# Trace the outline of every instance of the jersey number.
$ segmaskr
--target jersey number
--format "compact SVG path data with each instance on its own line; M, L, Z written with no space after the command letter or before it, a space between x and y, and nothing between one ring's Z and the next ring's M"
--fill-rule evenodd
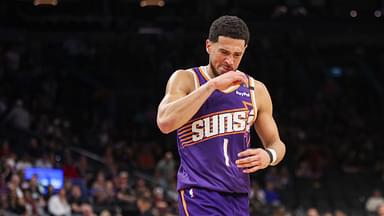
M228 144L229 140L226 138L224 138L223 146L223 150L225 162L225 165L229 167L230 166L229 162L228 149Z

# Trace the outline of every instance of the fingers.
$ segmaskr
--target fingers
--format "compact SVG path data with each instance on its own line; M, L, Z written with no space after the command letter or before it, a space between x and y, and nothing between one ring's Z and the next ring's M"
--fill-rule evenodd
M252 157L246 157L248 158L241 159L237 161L236 160L237 166L237 167L243 169L243 173L251 173L264 168L264 167L261 160L256 157L253 157L253 160ZM242 160L244 161L241 161Z
M237 70L238 71L232 71L225 73L227 77L228 76L231 77L233 83L246 83L248 82L248 78L246 74L242 72Z
M247 84L248 82L248 78L246 74L242 72L237 70L235 73L235 77L236 76L235 78L238 79L236 80L242 83Z
M239 153L238 152L238 157L244 157L253 155L257 155L260 151L260 149L255 149L249 148L251 149L247 149Z
M254 166L254 167L247 169L245 169L244 168L243 173L252 173L257 171L261 169L264 169L260 166Z
M229 71L215 78L216 80L216 89L224 90L228 88L229 87L236 85L241 85L242 83L246 84L248 83L248 79L246 75L242 72L238 71Z
M258 166L262 164L261 162L261 158L259 156L255 155L251 156L250 156L240 159L236 160L236 163L238 168L247 168L255 166Z
M243 173L250 173L255 172L258 170L263 169L268 166L268 160L267 156L263 154L263 149L257 148L259 149L248 149L239 153L238 152L238 157L240 157L240 159L236 160L237 167L243 169Z

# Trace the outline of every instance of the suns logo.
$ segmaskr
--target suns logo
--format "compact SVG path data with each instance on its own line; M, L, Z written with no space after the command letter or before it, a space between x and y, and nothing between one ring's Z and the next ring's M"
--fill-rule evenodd
M253 115L253 109L250 113L247 109L243 111L231 112L218 114L194 121L191 126L192 128L192 141L195 142L199 141L203 139L219 135L230 133L245 131L249 131L250 125L252 123Z

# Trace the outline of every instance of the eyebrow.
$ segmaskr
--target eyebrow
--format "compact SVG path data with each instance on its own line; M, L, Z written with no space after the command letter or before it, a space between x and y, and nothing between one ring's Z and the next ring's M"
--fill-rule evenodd
M223 51L231 53L233 52L230 51L224 48L219 48L220 51ZM237 52L237 51L232 53L236 54L240 55L243 53L241 52Z

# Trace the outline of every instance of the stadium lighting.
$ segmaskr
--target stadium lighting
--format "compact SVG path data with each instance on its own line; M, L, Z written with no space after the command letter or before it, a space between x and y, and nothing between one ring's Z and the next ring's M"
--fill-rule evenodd
M140 5L141 7L154 6L162 7L165 6L165 0L140 0Z
M34 0L33 3L35 6L43 5L47 5L56 6L58 4L58 0Z
M374 16L378 18L382 16L382 11L380 10L375 10L374 12Z
M350 15L352 18L356 18L358 16L358 12L356 10L352 10L350 11Z

